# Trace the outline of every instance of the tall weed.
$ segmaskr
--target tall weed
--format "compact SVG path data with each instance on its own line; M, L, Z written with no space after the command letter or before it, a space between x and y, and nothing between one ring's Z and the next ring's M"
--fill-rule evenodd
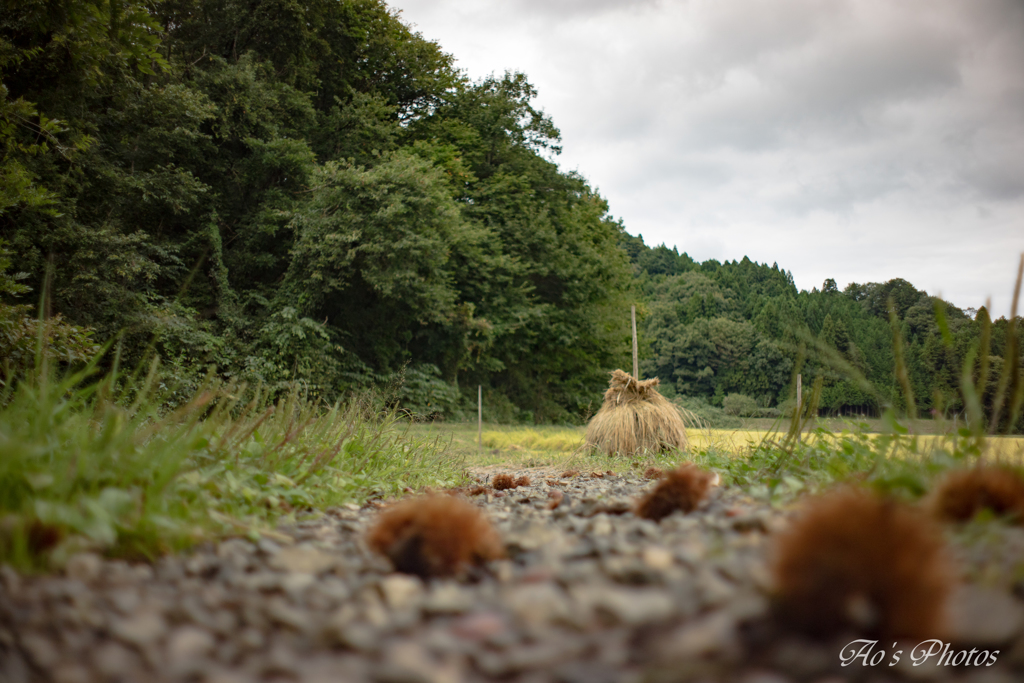
M28 569L62 561L69 553L88 548L114 555L149 557L225 533L265 534L276 520L316 508L400 493L406 487L455 485L464 477L462 463L444 452L443 444L408 438L397 415L375 411L372 401L355 400L326 407L294 390L272 405L264 405L256 391L243 403L244 387L225 384L211 376L189 400L170 411L163 408L159 365L154 361L146 373L130 378L115 370L97 379L94 375L99 358L98 354L81 370L59 378L42 362L35 373L5 390L0 406L0 559Z

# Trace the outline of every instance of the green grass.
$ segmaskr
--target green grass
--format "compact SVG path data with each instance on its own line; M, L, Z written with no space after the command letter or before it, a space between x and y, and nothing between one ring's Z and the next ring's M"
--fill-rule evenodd
M582 428L570 428L554 426L539 426L528 428L487 423L483 425L484 439L483 447L477 444L478 432L476 423L435 422L412 424L409 433L420 439L442 442L453 456L461 457L469 466L483 466L505 464L514 467L556 466L567 461L574 448L582 443Z
M0 397L0 560L28 570L58 565L71 553L86 549L117 556L150 557L220 535L272 533L272 525L284 517L343 503L401 494L405 487L453 486L465 478L461 457L436 440L415 437L394 413L378 412L367 399L327 407L295 391L268 406L255 394L243 401L244 389L209 380L189 401L170 412L162 409L159 371L154 363L147 376L133 379L112 373L97 380L93 375L96 359L84 371L57 380L44 367Z
M833 430L831 425L822 425L797 436L774 423L775 430L752 431L689 429L692 448L630 458L593 453L583 448L584 427L514 427L484 424L482 446L477 443L477 425L465 423L417 424L411 429L421 437L443 441L470 466L551 467L558 469L642 471L648 467L673 467L686 460L721 473L723 483L742 487L754 496L784 504L802 493L819 491L839 482L855 480L902 498L918 498L930 489L936 478L952 468L964 466L982 458L1021 461L1019 446L1010 452L1000 438L978 438L977 433L965 428L942 435L917 436L890 414L884 424L885 434L874 431L878 424L844 422L842 429Z

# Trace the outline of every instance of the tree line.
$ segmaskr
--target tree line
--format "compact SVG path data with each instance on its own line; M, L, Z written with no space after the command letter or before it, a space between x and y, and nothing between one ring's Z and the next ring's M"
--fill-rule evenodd
M987 309L962 310L898 278L881 283L852 283L840 291L832 278L810 291L798 290L789 271L748 260L694 262L687 254L663 246L649 248L640 237L626 236L623 241L648 308L641 329L648 353L641 363L642 374L661 378L665 393L702 397L713 405L724 406L732 395L736 406L747 404L747 414L778 414L792 409L795 374L800 373L808 389L821 380L817 403L821 415L878 415L887 407L919 416L963 416L966 409L963 387L965 378L981 388L979 399L987 413L1005 426L1006 416L1024 397L1020 379L1020 339L1024 331L1022 318L991 320Z
M896 376L890 298L893 302L917 410L957 410L960 365L984 333L981 319L944 304L948 330L938 330L932 299L903 281L798 292L787 272L748 261L699 263L666 247L649 248L609 214L607 202L579 174L559 169L560 131L534 103L536 90L519 72L470 81L440 47L412 30L381 0L110 0L28 0L8 4L0 19L0 350L8 382L30 362L41 318L60 360L75 363L116 337L120 364L130 368L158 355L180 399L194 391L207 371L272 390L297 381L330 400L366 386L390 387L396 401L417 415L458 417L483 384L490 418L505 421L574 422L595 411L611 368L629 366L628 304L640 302L644 374L661 376L667 393L702 397L718 406L740 394L769 410L790 397L794 370L823 379L823 410L870 410L907 400ZM1007 322L991 326L991 368L1003 361ZM42 311L29 305L45 290Z

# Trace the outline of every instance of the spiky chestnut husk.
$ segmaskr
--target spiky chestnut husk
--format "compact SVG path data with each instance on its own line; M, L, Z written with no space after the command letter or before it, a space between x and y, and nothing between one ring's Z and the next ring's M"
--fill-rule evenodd
M644 479L649 480L654 480L659 479L663 476L664 472L661 468L651 466L646 469L642 475Z
M1018 471L1004 466L983 466L952 472L946 476L933 493L929 502L929 507L934 515L941 520L956 522L968 521L983 510L990 510L998 516L1010 516L1017 524L1024 523L1024 480Z
M516 480L511 474L502 473L494 476L491 482L492 487L496 490L506 490L516 487Z
M678 510L688 513L694 510L706 496L718 478L715 474L701 469L692 464L684 464L675 470L664 472L658 484L638 502L634 513L639 517L658 521Z
M504 556L503 546L497 532L478 508L464 500L449 496L428 495L399 502L383 511L367 538L369 547L389 558L397 571L427 577L458 576L471 566Z
M945 630L945 605L954 583L954 575L939 528L921 511L860 489L849 488L832 491L807 503L804 511L791 528L777 539L774 573L775 589L774 612L782 624L811 635L825 636L849 629L873 637L917 640L942 637Z

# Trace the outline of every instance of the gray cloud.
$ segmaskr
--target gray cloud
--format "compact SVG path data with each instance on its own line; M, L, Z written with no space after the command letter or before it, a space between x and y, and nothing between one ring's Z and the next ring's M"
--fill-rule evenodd
M825 276L848 282L904 277L963 306L979 306L989 294L1007 309L1015 265L1001 263L1024 248L1024 4L1016 0L746 0L714 1L513 0L489 3L457 0L395 0L426 37L437 39L474 78L508 69L526 72L539 91L539 102L563 131L563 167L580 170L609 200L612 212L649 242L675 244L697 258L752 258L792 269L799 286L819 286Z

